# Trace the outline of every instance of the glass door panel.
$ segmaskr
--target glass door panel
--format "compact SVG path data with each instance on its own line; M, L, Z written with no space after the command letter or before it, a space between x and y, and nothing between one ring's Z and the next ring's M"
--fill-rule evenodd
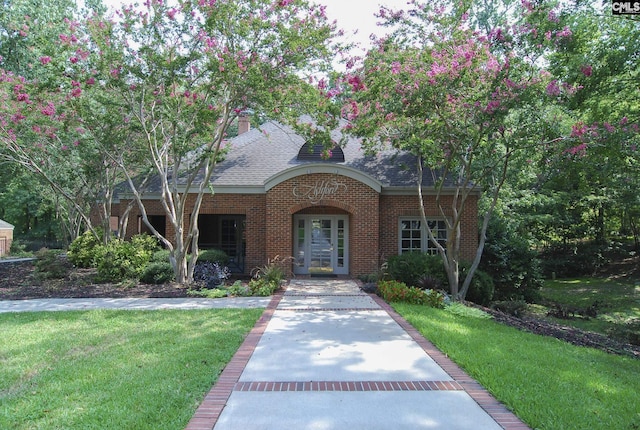
M332 219L311 219L311 233L310 256L309 273L333 273L333 253L334 249L332 237Z

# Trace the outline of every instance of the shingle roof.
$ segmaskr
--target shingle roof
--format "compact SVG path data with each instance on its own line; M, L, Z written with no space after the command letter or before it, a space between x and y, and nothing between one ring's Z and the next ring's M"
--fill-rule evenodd
M297 159L298 152L305 142L304 138L295 133L290 127L271 121L228 141L230 148L225 160L217 165L211 180L213 186L263 186L270 177L290 168L306 164L310 162ZM358 138L348 138L343 148L345 162L325 162L342 166L351 167L369 175L381 183L382 187L415 187L416 183L415 157L407 153L397 153L397 151L385 151L375 155L366 155ZM343 135L336 131L331 135L334 141L339 142ZM431 175L425 175L426 181Z
M11 224L7 222L0 219L0 229L14 229L14 226Z

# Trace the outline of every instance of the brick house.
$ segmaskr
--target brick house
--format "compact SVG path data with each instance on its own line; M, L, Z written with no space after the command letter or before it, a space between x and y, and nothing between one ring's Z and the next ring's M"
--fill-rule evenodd
M293 272L299 275L323 274L356 276L375 272L390 255L416 250L425 251L433 250L421 224L417 193L415 159L409 154L390 151L371 156L365 154L357 139L349 139L345 147L334 147L328 160L322 157L321 147L305 144L305 140L287 127L275 122L268 122L256 129L249 129L248 122L240 121L238 136L229 141L230 149L225 159L217 165L211 180L213 194L205 196L199 216L199 247L222 249L231 257L230 269L244 274L276 257L294 257ZM478 195L473 195L461 231L463 259L473 260L478 241L476 206ZM435 205L431 176L427 173L423 179L426 214L435 234L441 241L447 240L445 224ZM145 206L151 223L163 234L172 234L158 199L159 193L152 190L145 194ZM130 218L127 236L146 231L138 212L135 208ZM125 205L127 196L122 193L119 205L114 206L114 216L118 215L118 208ZM336 131L332 138L337 142L342 136Z
M13 239L14 226L0 219L0 257L8 255L10 250Z

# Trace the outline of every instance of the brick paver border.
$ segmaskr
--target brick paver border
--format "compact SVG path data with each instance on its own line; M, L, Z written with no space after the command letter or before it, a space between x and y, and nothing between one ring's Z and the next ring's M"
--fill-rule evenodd
M530 430L530 428L502 404L495 399L492 395L424 337L388 304L378 296L370 294L368 295L399 324L446 373L450 375L453 381L328 381L306 382L284 382L262 381L239 382L240 377L283 296L284 290L275 294L264 312L229 363L222 372L218 380L205 397L188 424L185 430L212 430L233 391L354 391L463 390L505 430Z

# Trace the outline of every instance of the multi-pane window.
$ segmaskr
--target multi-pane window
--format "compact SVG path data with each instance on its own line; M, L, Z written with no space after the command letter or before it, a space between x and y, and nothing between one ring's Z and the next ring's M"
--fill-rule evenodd
M399 247L400 254L408 252L426 252L432 254L436 254L437 250L435 246L429 239L429 235L420 218L404 218L400 220L399 226L400 232ZM444 220L427 220L428 225L437 241L441 246L446 247L447 234L446 223Z

